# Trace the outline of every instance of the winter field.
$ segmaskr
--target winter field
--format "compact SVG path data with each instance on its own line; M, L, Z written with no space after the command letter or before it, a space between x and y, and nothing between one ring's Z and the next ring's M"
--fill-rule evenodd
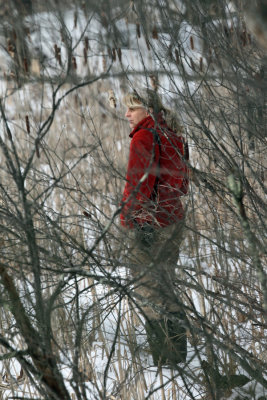
M264 186L266 141L262 133L266 127L265 107L254 109L254 102L260 103L266 92L266 82L255 85L252 77L261 61L261 48L254 43L242 47L242 53L222 42L222 54L226 46L229 57L221 63L211 44L213 65L204 54L203 38L197 26L184 19L180 21L177 37L172 37L175 26L166 25L165 14L188 9L187 2L172 1L164 8L153 7L153 21L149 19L149 6L116 3L116 7L87 2L84 6L42 9L32 15L12 14L17 24L15 35L10 20L2 24L0 103L1 120L0 231L1 252L0 267L1 326L0 331L0 399L141 400L267 400L266 349L266 230ZM189 143L192 174L189 194L181 199L187 211L185 235L181 247L176 280L177 301L187 314L188 361L173 368L153 366L144 328L145 318L136 300L133 281L129 272L129 255L126 232L122 230L118 216L125 177L129 145L129 129L121 99L128 90L155 86L184 127L184 135ZM238 37L239 17L233 3L227 2L227 25ZM218 17L207 26L207 35L218 35L222 19ZM18 40L22 31L25 35L23 45ZM241 60L248 60L243 70L240 66Z

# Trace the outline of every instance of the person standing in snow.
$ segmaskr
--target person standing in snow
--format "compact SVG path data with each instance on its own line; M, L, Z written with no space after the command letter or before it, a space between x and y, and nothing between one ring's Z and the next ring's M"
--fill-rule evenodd
M143 97L139 96L136 92L125 95L124 103L127 108L125 115L132 130L130 134L131 141L125 188L123 193L121 219L121 224L127 231L129 242L129 251L130 265L137 301L146 319L146 329L148 341L155 365L174 364L186 361L187 349L187 344L185 323L186 317L174 285L175 279L175 270L179 254L179 247L183 238L184 210L180 199L188 190L188 154L183 137L168 126L165 119L166 112L157 93L148 89Z

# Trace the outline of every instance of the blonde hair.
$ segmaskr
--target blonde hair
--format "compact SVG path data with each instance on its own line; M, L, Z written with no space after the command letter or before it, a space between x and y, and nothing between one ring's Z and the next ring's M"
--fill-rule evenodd
M133 93L129 93L123 97L123 103L126 107L131 108L138 108L143 107L141 108L146 108L145 104L142 102L140 98L137 94L138 93L131 92Z
M139 92L135 91L129 93L124 97L123 102L126 107L133 108L137 108L141 107L147 109L152 108L154 113L156 114L161 111L165 111L165 108L162 103L160 97L157 93L156 91L149 89L144 89Z

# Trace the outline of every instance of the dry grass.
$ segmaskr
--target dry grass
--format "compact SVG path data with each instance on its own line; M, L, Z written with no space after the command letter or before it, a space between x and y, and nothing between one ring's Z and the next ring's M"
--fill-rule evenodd
M145 337L142 316L127 297L120 299L113 285L99 282L99 276L112 271L119 274L121 270L115 268L123 253L118 219L107 237L95 248L93 261L86 253L103 230L120 201L127 157L128 128L121 119L121 111L114 112L108 108L105 85L100 83L70 96L63 102L47 135L36 152L26 182L29 199L40 207L34 217L39 244L49 252L42 255L42 278L44 286L43 297L49 299L67 267L79 268L81 273L69 280L54 304L51 313L54 355L58 360L73 400L77 398L70 385L74 372L79 374L80 385L87 387L87 397L114 400L142 400L147 399L188 400L188 392L180 376L181 372L153 367ZM231 197L220 192L214 193L192 183L191 193L183 200L188 209L188 231L182 246L177 285L179 297L187 307L191 330L187 330L190 349L185 378L196 399L211 399L209 386L200 367L199 358L205 358L212 363L217 351L222 374L237 373L239 364L226 348L209 342L210 328L218 341L236 351L239 346L248 352L261 366L265 356L264 318L261 312L261 291L253 265L248 265L247 242L236 217ZM21 90L9 97L6 106L15 144L21 164L24 168L34 147L35 136L39 126L51 112L49 88L35 85ZM7 399L17 393L26 398L40 398L30 379L12 355L2 348L0 398ZM8 267L17 281L23 279L21 295L25 294L25 305L31 308L31 264L27 266L28 258L24 255L25 245L22 239L12 243L12 249L7 249L12 236L8 232L1 240L6 253L5 263L10 260ZM1 334L6 335L17 349L25 350L23 338L14 329L14 321L5 302L1 310ZM218 180L224 180L221 170L210 162L209 154L200 154L197 147L191 154L192 162L198 161L198 168L213 173ZM19 196L14 182L7 183L10 178L1 154L2 166L2 179L15 203L19 204ZM253 161L263 168L263 151L259 145L256 152L249 154ZM248 200L247 207L249 218L256 222L258 217ZM7 195L3 197L3 206L16 213L15 205L6 204ZM43 99L41 109L35 106L42 92ZM27 115L30 123L30 133L26 130L25 119ZM55 224L49 227L47 213ZM62 258L63 264L52 258L57 255ZM24 107L17 107L22 95ZM205 327L200 325L199 314L205 322ZM98 104L99 97L108 109ZM83 217L83 210L89 214L89 218ZM260 187L257 195L263 196ZM9 110L17 110L14 115ZM60 184L54 185L56 179Z

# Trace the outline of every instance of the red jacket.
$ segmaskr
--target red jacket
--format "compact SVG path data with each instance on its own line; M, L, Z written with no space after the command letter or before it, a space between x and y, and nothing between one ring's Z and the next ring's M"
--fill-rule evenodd
M123 226L133 228L135 224L141 225L148 223L159 227L167 226L176 222L184 217L184 211L179 197L188 192L188 169L183 159L185 152L183 138L168 128L164 120L160 117L157 123L149 116L142 120L133 130L130 135L131 139L129 159L124 192L122 202L121 222Z

